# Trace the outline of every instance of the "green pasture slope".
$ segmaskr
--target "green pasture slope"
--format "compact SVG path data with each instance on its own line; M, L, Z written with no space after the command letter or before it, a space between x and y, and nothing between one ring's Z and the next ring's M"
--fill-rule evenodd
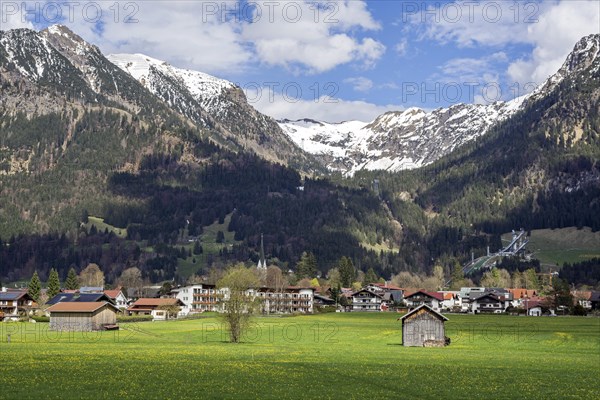
M450 315L446 330L453 343L447 348L406 348L401 345L401 324L394 313L363 314L354 313L288 317L259 317L243 344L229 344L216 316L195 320L130 324L119 332L61 335L47 332L47 324L16 324L0 323L1 345L0 397L4 399L39 398L63 399L74 398L114 399L119 398L168 399L200 398L270 399L434 399L587 399L598 398L600 387L598 368L600 364L600 319L589 317L529 317ZM11 343L6 343L6 336L10 331Z

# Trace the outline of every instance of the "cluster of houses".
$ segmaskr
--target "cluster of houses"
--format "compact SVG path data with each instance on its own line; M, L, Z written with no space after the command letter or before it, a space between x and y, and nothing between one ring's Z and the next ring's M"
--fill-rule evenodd
M478 287L464 287L457 291L429 291L417 289L406 289L387 284L370 284L355 293L343 288L343 295L347 298L345 310L350 311L385 311L392 307L405 307L411 310L423 304L438 312L456 312L477 314L482 313L504 313L514 310L521 310L529 316L541 316L544 312L553 313L554 310L547 310L545 305L549 302L536 290L520 288L514 289ZM600 309L600 292L594 291L573 291L572 294L576 303L580 305L587 310Z
M417 289L400 288L387 283L372 283L357 291L343 287L337 302L330 289L320 293L313 288L290 286L278 289L264 287L249 290L247 295L260 300L260 312L264 314L310 314L324 307L328 307L347 312L377 312L393 310L410 312L423 306L435 312L492 313L503 313L518 309L530 316L539 316L548 311L544 306L546 302L536 290L474 287L465 287L457 291L429 291ZM155 321L187 316L204 312L223 312L224 301L229 295L228 289L208 284L196 284L173 289L169 294L159 295L158 287L149 287L142 291L105 290L99 287L83 287L77 290L65 290L47 301L46 315L50 316L50 330L95 330L116 328L116 315L149 316ZM19 290L2 288L0 292L0 320L16 320L39 307L24 289ZM600 308L600 292L573 291L573 295L577 302L588 310ZM143 293L145 297L138 297L137 293Z

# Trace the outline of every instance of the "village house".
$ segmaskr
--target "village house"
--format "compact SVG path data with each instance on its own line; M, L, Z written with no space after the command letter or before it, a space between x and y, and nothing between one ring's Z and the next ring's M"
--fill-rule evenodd
M536 297L532 299L527 299L523 300L522 305L521 305L525 311L526 315L531 316L542 316L543 312L544 299Z
M151 315L154 321L165 320L169 317L177 317L181 309L184 305L178 298L138 298L131 306L126 309L128 315ZM173 308L173 311L169 310Z
M104 290L104 294L110 299L113 304L117 306L120 310L123 310L127 308L128 304L128 300L127 298L122 291L121 288L117 288L119 289L109 290Z
M427 305L423 304L409 312L399 319L402 321L402 342L403 346L413 346L426 347L431 346L440 347L446 345L445 329L444 324L448 319L443 315L434 310Z
M220 303L220 299L223 297L223 292L215 287L215 285L205 284L196 284L179 288L173 290L176 299L180 300L183 305L181 312L182 315L187 315L191 313L199 313L207 311L211 311L218 312L222 310Z
M48 308L50 316L50 322L49 326L51 331L95 331L112 328L116 325L116 315L119 310L112 303L106 302L60 302Z
M282 290L277 290L264 287L257 290L256 294L262 301L262 312L266 314L279 313L279 314L298 313L308 314L313 313L314 305L314 288L306 288L290 286Z
M317 308L321 308L329 306L335 306L336 304L335 300L329 297L316 293L314 293L314 307Z
M533 289L517 288L513 289L506 289L511 294L512 298L511 305L514 307L522 307L523 301L526 299L531 299L538 296L538 291Z
M443 299L440 306L442 310L451 310L456 307L460 307L462 303L461 302L460 296L458 291L443 291L439 292L442 296Z
M431 309L435 311L440 311L443 300L443 294L435 292L429 292L421 290L405 296L404 300L408 308L414 308L418 307L422 305L427 305Z
M25 314L29 314L33 309L37 308L37 304L31 297L26 290L15 290L7 289L3 287L0 292L0 320L18 320L19 316Z
M576 305L578 304L580 305L587 310L589 310L592 308L592 304L590 300L592 295L592 291L572 290L571 294Z
M510 297L496 293L497 292L489 292L491 293L486 293L481 296L474 299L470 302L471 307L470 311L473 313L502 313L506 312L506 309L511 305L511 301Z
M387 309L387 304L384 300L383 293L376 293L371 291L367 289L362 289L352 294L352 311L382 311L383 309Z

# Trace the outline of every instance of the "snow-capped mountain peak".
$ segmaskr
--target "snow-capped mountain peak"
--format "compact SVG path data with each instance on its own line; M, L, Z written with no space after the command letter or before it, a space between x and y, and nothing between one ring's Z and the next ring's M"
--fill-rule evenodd
M332 171L340 171L350 176L360 169L372 170L381 169L393 171L414 168L429 164L464 144L485 134L497 123L505 120L524 108L531 102L548 93L570 75L584 71L595 75L600 68L600 33L582 38L575 46L558 72L531 93L506 102L499 101L491 104L456 104L446 108L441 108L428 112L418 108L387 112L377 117L371 123L341 124L329 124L311 120L291 121L280 121L281 127L295 142L314 155Z
M221 95L223 91L236 88L234 84L228 81L206 74L202 72L178 68L171 65L165 61L159 60L143 54L113 54L106 56L110 61L132 76L143 84L152 91L158 90L158 86L161 86L161 78L169 77L178 81L193 97L197 101L204 107L212 111L220 111L216 109L216 98Z

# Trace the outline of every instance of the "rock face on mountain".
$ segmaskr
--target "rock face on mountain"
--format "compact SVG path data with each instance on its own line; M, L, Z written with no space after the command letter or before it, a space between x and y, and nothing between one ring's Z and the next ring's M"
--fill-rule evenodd
M88 43L64 26L56 25L39 32L26 29L0 31L0 65L4 70L3 79L5 83L19 81L20 88L29 87L29 92L18 90L10 95L5 92L2 100L4 105L23 106L19 111L45 113L62 108L64 103L74 101L83 106L100 105L117 105L134 114L144 112L168 118L167 113L174 112L205 132L207 137L226 148L236 151L244 150L253 152L268 160L290 165L307 172L321 169L311 156L302 151L281 129L276 121L260 113L249 105L244 94L240 88L231 83L200 72L180 69L143 55L117 55L105 57L97 47ZM48 91L44 96L38 96L40 90Z
M260 113L248 104L246 97L242 90L231 82L197 71L177 68L164 61L158 60L142 54L114 54L107 56L109 60L140 82L145 88L168 104L172 109L189 118L202 127L220 133L217 141L221 144L238 149L250 150L268 160L285 163L300 169L318 169L317 164L305 153L284 133L275 120Z
M280 120L280 126L293 140L305 150L313 154L330 170L350 175L361 169L374 170L380 169L392 171L417 168L431 163L461 146L485 134L494 125L509 118L535 100L542 98L548 94L568 76L586 73L581 79L590 79L600 66L600 35L590 35L579 41L559 71L532 93L507 102L497 102L485 105L471 104L459 104L429 112L416 108L382 114L373 121L368 123L352 121L335 124L305 119L296 121Z

